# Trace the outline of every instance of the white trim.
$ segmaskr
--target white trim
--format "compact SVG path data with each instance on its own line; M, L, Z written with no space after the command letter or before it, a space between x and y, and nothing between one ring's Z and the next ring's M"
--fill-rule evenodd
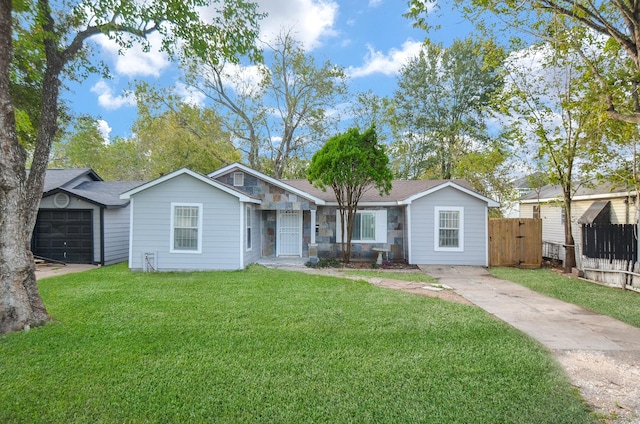
M316 241L316 232L317 218L316 213L317 213L316 209L310 209L310 243L315 245Z
M229 172L235 168L237 168L247 173L265 181L271 184L279 187L296 194L319 205L326 205L325 201L310 194L264 174L239 163L233 163L210 173L207 176L212 179Z
M447 181L443 183L425 191L416 194L409 197L401 202L397 202L400 204L411 204L415 200L443 189L449 187L456 189L464 193L483 201L487 203L488 207L500 207L499 203L474 191L470 190L455 183L451 181Z
M635 191L630 192L618 192L598 194L586 195L577 195L572 197L572 202L579 201L604 199L625 198L637 196ZM550 198L551 197L536 199L523 199L519 200L519 203L524 204L548 203L555 202L559 202L563 201L562 195L558 195L558 196Z
M234 172L233 175L233 186L236 187L240 187L244 186L244 173L242 172Z
M253 222L252 217L252 212L250 204L244 204L244 228L245 250L246 252L252 251ZM250 233L246 230L251 230L251 235Z
M452 206L434 206L434 250L444 252L464 252L464 207ZM458 247L444 247L440 246L440 217L439 219L440 212L448 212L446 211L459 212L458 243Z
M260 200L248 196L240 192L203 175L190 170L186 168L178 170L154 180L121 194L120 199L126 200L131 198L131 196L155 186L164 182L185 174L190 176L198 180L236 197L242 202L246 202L260 204Z
M203 214L203 203L171 202L170 225L170 253L189 254L201 254L202 252ZM175 249L174 244L174 215L176 207L198 207L198 231L197 250L189 250Z
M411 213L411 206L410 204L406 206L406 216L407 224L406 222L407 232L407 236L408 262L409 264L413 264L412 255L412 243L411 245L412 240Z
M488 229L489 223L488 210L486 207L484 210L485 234L484 238L485 242L485 267L489 267L489 234Z
M133 263L132 265L133 249L133 241L134 239L133 235L134 221L134 201L133 197L130 201L130 205L129 236L129 246L128 265L129 269L132 269Z
M276 257L285 256L296 256L303 257L303 210L278 210L276 220ZM296 212L297 217L299 218L297 223L298 231L299 236L297 241L299 252L300 253L296 255L286 254L281 253L281 248L282 244L280 238L280 216L288 212Z
M352 240L351 243L354 244L379 243L387 243L388 236L387 221L387 209L358 209L355 214L369 213L373 213L375 217L375 232L373 240ZM338 210L336 212L336 243L340 243L342 235L341 224L342 211Z
M244 235L244 212L245 208L243 203L239 203L240 212L239 214L240 218L239 233L240 240L239 247L240 254L239 255L239 269L244 269L244 253L243 249L245 236Z

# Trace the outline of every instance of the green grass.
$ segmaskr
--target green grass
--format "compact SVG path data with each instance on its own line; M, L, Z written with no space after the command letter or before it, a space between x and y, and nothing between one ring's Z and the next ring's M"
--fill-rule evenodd
M541 346L476 308L379 288L364 282L254 267L242 272L159 274L129 273L123 265L41 280L40 291L55 322L42 328L0 337L0 423L214 422L218 423L415 422L450 423L583 423L595 421L558 366Z
M424 273L418 272L400 272L377 270L354 270L352 271L339 271L346 275L363 277L368 278L377 278L392 279L404 281L414 282L435 283L437 280Z
M537 292L577 305L594 312L612 317L636 327L640 327L640 294L632 291L628 291L604 286L563 275L549 269L490 268L490 271L494 276L520 284Z

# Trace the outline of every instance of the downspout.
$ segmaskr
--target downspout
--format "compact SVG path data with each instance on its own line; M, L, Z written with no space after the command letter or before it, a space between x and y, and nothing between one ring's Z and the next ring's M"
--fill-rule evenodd
M100 209L100 265L103 266L105 265L104 254L105 256L104 241L104 209L102 206Z

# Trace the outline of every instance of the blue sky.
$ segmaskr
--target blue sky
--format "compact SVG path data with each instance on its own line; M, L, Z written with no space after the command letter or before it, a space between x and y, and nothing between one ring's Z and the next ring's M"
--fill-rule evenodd
M327 60L346 69L350 77L350 86L356 91L372 90L381 95L391 95L395 89L398 71L407 60L415 55L427 34L423 31L412 27L412 22L402 16L407 10L406 0L256 0L262 10L268 13L268 17L261 21L261 39L269 40L283 28L292 29L307 51L321 62ZM127 89L134 80L142 80L163 86L175 85L180 76L180 70L162 54L153 49L148 53L143 53L139 47L135 47L123 55L118 55L117 46L105 38L94 39L96 53L110 68L113 78L104 80L98 76L92 76L80 85L70 84L70 91L62 94L74 111L91 115L102 120L103 131L111 137L131 135L131 126L136 117L137 111L133 97L125 95ZM448 45L455 39L467 36L472 26L458 15L444 7L438 19L442 29L428 36L433 40Z

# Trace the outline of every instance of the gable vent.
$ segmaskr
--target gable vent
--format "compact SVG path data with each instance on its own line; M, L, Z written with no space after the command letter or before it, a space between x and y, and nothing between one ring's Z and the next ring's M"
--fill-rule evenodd
M53 199L53 203L55 207L60 208L65 208L69 206L70 202L70 197L65 193L58 193L54 195Z

